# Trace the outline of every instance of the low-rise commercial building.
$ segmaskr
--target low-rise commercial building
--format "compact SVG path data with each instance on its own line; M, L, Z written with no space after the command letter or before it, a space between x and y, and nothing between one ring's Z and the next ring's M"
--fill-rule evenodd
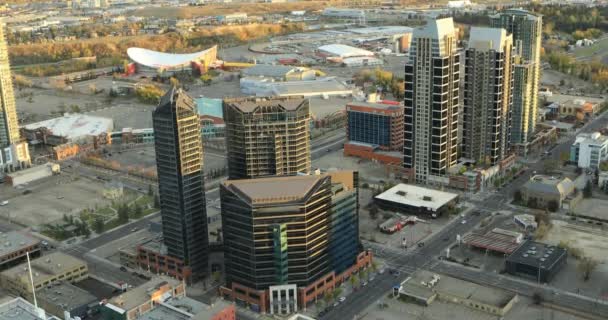
M0 177L2 179L3 173L12 172L30 167L31 165L31 160L30 156L28 143L24 142L17 142L9 145L5 147L0 147Z
M218 300L209 305L187 297L175 297L154 306L152 310L140 316L137 320L236 320L236 309L234 303L229 303L223 300Z
M242 70L240 75L243 77L256 77L270 79L277 81L289 81L310 80L314 80L316 76L315 71L305 68L290 66L262 64L257 64L253 66Z
M155 305L162 303L172 298L179 298L185 296L185 284L178 280L164 276L158 276L144 284L113 298L101 305L101 311L104 319L135 320L153 310Z
M523 233L515 232L498 228L495 228L484 234L474 233L466 235L462 238L462 242L467 245L484 250L486 250L506 254L510 254L520 246L523 240Z
M54 146L66 143L74 142L79 143L104 144L110 142L110 134L114 128L113 120L110 118L99 117L82 114L72 114L66 113L61 117L55 118L39 122L26 125L22 128L28 141L32 144L42 144Z
M577 164L578 167L586 169L599 169L600 163L608 159L608 137L598 132L595 132L590 134L584 133L578 134L570 149L570 162Z
M8 184L12 186L16 186L24 184L44 178L49 177L60 172L60 165L53 163L47 163L45 164L14 172L6 175L5 180Z
M63 319L66 312L72 317L79 317L83 319L96 312L99 305L98 299L90 293L78 287L66 282L59 282L36 291L37 303L48 312L57 316Z
M493 315L502 317L506 315L518 300L518 295L504 290L482 286L474 283L465 281L440 274L435 274L425 270L420 270L413 274L400 284L398 292L399 296L413 301L422 305L427 306L436 300L441 300L446 302L460 304L473 309L489 313Z
M583 120L588 119L598 112L600 107L600 104L596 102L591 102L579 99L564 102L559 104L559 116L575 116L579 120Z
M505 266L508 273L525 277L542 283L550 282L553 278L567 262L567 251L559 247L528 240L524 243L506 259Z
M33 286L36 291L59 282L65 282L74 283L88 278L88 268L85 262L70 255L58 251L30 261L33 280ZM27 266L22 264L6 270L0 273L0 283L4 289L13 294L21 296L27 299L32 299L32 284Z
M399 212L410 215L429 215L432 217L438 217L447 210L455 205L458 200L458 194L451 193L405 184L399 184L374 197L374 200L381 209Z
M529 207L538 208L556 208L562 208L563 202L575 192L575 184L568 178L563 178L541 175L535 175L521 187L521 198Z
M0 248L0 271L4 270L23 263L26 259L26 254L28 251L31 259L39 257L41 255L40 240L37 239L27 234L16 231L11 231L0 234L0 244L2 245Z
M47 313L43 308L37 308L32 304L20 297L18 297L4 303L0 304L0 320L59 320L61 319Z

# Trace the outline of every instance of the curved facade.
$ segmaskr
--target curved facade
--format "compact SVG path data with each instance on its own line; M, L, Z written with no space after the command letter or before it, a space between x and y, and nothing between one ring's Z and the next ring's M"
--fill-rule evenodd
M127 54L131 60L141 67L159 70L160 71L178 71L192 68L193 63L194 64L205 70L213 63L217 60L217 46L214 46L206 50L189 54L177 54L160 52L141 48L130 48L127 50Z

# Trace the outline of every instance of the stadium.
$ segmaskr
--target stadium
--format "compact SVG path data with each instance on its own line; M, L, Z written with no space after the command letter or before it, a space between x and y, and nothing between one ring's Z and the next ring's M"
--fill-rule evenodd
M129 66L127 72L128 74L139 73L157 75L168 77L177 73L190 72L196 74L203 74L217 62L217 45L203 51L187 54L177 54L160 52L136 47L127 49L127 54L132 62Z

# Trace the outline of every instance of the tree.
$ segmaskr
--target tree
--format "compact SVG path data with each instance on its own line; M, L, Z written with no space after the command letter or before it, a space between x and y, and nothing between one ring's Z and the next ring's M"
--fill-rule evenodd
M139 204L135 203L134 206L134 216L137 217L141 217L143 213L143 209L142 208Z
M212 277L214 282L219 282L221 277L221 273L218 271L216 271L212 273Z
M376 205L372 205L369 209L369 213L370 217L374 220L377 219L379 211Z
M534 304L539 305L542 303L543 299L543 297L541 293L539 292L534 292L532 298Z
M352 274L350 280L351 286L354 288L358 286L359 282L359 278L356 274Z
M324 299L323 297L326 306L329 306L332 301L333 298L331 293L328 291L326 291L324 295Z
M149 184L148 189L148 196L153 197L154 195L153 188L151 184Z
M578 270L582 273L584 281L588 281L590 278L591 274L597 266L598 265L598 261L592 258L586 257L584 257L579 261L578 266Z
M336 300L341 294L343 290L341 289L343 288L337 287L333 290L332 295L333 299Z
M514 196L514 200L516 203L520 203L522 200L522 194L520 190L516 190L514 193L513 198Z
M568 162L569 160L569 153L567 152L561 152L560 155L560 160L562 164Z
M118 214L118 220L120 223L124 223L128 222L129 218L128 212L129 212L128 206L125 204L121 204L118 208L117 212Z
M179 87L180 83L178 79L174 77L171 77L169 80L172 87Z
M543 169L546 174L548 174L554 171L558 166L557 162L555 160L551 159L547 159L543 161Z
M155 208L159 209L160 207L160 202L159 197L158 195L154 195L154 208Z
M527 202L527 207L532 208L537 208L537 199L535 198L529 198Z
M590 180L588 180L583 190L583 196L584 198L588 198L592 197L592 184Z
M92 226L94 231L98 234L102 233L104 230L105 225L103 220L101 217L97 217L93 220L93 224Z
M87 240L90 237L91 233L91 231L87 223L85 222L81 222L82 224L82 234Z

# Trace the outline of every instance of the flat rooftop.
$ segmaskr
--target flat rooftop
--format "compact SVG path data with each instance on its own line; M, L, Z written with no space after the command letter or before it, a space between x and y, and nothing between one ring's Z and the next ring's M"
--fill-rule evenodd
M87 266L85 262L70 255L57 251L38 258L31 261L32 274L34 279L34 283L37 283L51 277L65 273L74 269ZM23 282L29 283L29 273L26 265L19 265L1 272L3 276L8 278L19 279Z
M0 232L0 257L20 250L34 245L40 243L40 240L33 237L24 233L17 231L10 231L4 233Z
M36 310L34 306L22 298L16 298L0 305L0 320L59 320L59 318L50 315L46 315L46 318L41 316Z
M558 262L567 255L567 250L554 246L530 240L525 242L507 258L507 261L525 265L534 266L532 267L538 268L540 264L541 269L551 269Z
M40 300L44 300L48 303L60 306L61 309L69 311L82 306L97 302L97 298L87 291L84 290L69 283L61 282L41 289L36 291L37 297Z
M61 136L71 140L90 135L95 136L113 131L113 119L81 114L70 114L66 113L64 116L30 124L24 126L25 129L30 130L34 130L40 128L47 128L54 136Z
M488 287L450 277L442 274L438 274L424 270L419 270L413 274L401 284L401 292L421 297L429 297L436 293L454 296L464 300L465 299L473 300L482 303L500 308L502 308L510 302L516 295L507 291ZM428 283L432 280L434 275L438 275L440 278L437 282L434 287L430 288L422 284L422 282Z
M224 181L224 186L231 189L245 198L249 202L253 204L276 203L281 203L297 201L305 197L321 179L327 175L303 175L301 176L274 177L253 179Z
M281 96L290 96L299 95L306 96L327 94L328 95L351 95L353 90L335 79L320 79L318 80L309 80L281 82L272 83L272 89L275 94Z
M399 184L376 196L375 199L383 200L410 206L415 207L425 207L435 211L458 197L457 194L430 189L407 184Z
M167 284L173 288L179 285L181 281L165 276L158 276L153 278L149 281L124 293L109 300L108 303L114 306L127 311L132 309L150 300L151 298L150 294L154 291L162 286Z
M155 308L149 312L138 318L138 320L208 320L218 313L231 305L231 304L222 300L218 300L211 305L208 305L188 297L181 297L179 298L173 298Z

